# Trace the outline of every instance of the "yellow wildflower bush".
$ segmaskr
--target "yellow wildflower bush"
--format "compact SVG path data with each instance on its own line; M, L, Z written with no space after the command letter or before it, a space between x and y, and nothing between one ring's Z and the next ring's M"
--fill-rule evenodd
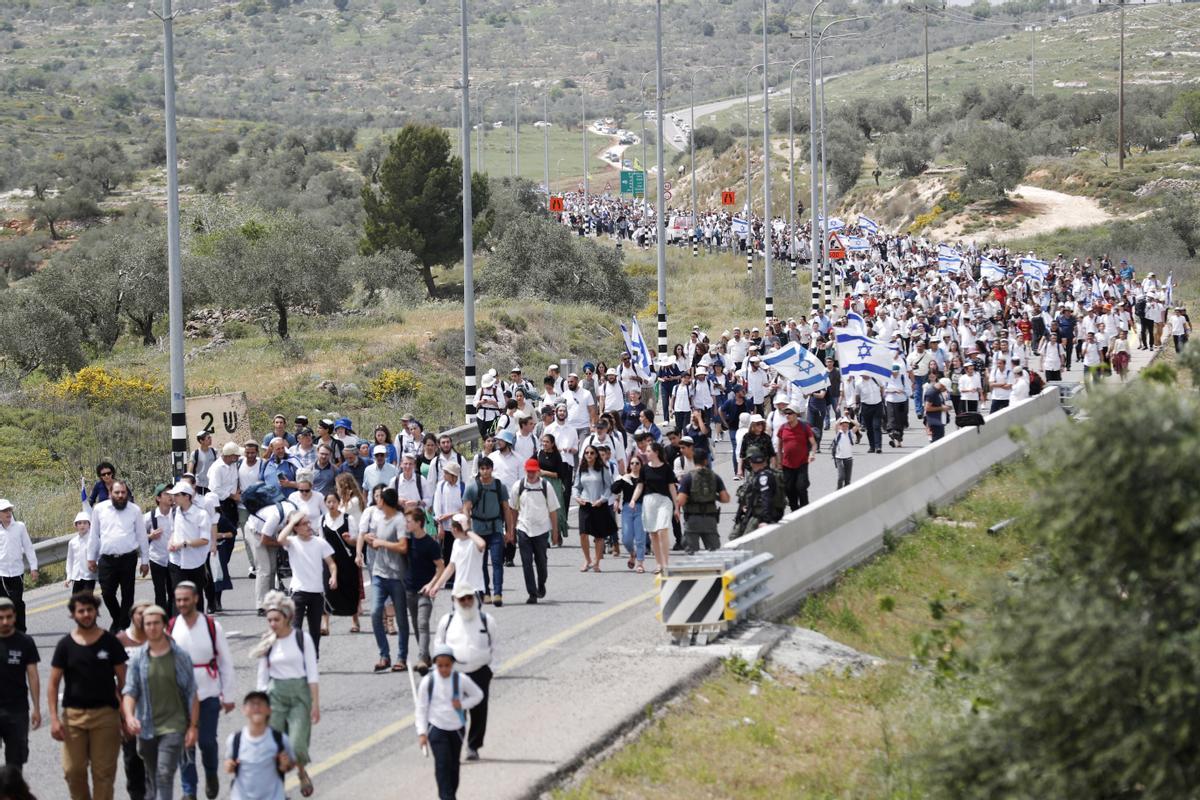
M411 370L389 368L381 370L375 378L371 380L366 389L366 396L371 402L384 403L415 395L423 386Z
M162 386L137 376L97 366L90 366L82 369L73 375L69 375L50 385L49 390L50 395L60 400L81 401L93 406L133 406L149 409L160 407L166 391Z

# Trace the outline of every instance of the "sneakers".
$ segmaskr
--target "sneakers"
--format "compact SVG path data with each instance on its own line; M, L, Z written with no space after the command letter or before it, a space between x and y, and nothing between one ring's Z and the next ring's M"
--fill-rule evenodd
M501 594L494 595L492 600L494 607L498 608L503 606L503 599Z
M426 661L422 660L416 664L415 668L416 672L422 676L425 676L430 670L430 665Z
M546 594L546 589L544 585L543 585L538 588L537 596L539 599L544 598Z
M507 567L515 567L515 563L513 559L506 559L504 562L504 566Z
M220 786L218 774L214 772L206 772L205 779L205 792L207 800L214 800L218 797Z
M480 758L478 750L474 748L468 746L466 760L469 761L478 761Z
M527 605L532 605L538 603L538 597L534 595L529 595L526 601L525 601Z
M493 596L490 594L485 594L482 599L483 604L493 604Z
M249 570L247 575L248 579L255 579L256 577L256 570L252 568L252 569Z

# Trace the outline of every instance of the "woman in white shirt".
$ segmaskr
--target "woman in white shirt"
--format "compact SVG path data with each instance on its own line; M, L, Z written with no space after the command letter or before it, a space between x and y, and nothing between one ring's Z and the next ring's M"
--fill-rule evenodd
M959 394L962 411L971 413L978 412L980 407L982 387L982 378L976 371L974 360L969 360L964 367L964 372L958 376L957 386Z
M1064 355L1064 350L1057 333L1052 333L1040 344L1041 365L1044 372L1046 381L1060 381Z
M319 676L315 643L306 630L292 628L295 609L293 601L281 592L273 591L268 594L264 602L269 631L251 651L250 656L258 660L256 688L269 693L271 706L271 728L287 734L295 750L302 795L307 798L313 794L313 784L304 767L310 762L309 749L311 726L320 722L319 697Z

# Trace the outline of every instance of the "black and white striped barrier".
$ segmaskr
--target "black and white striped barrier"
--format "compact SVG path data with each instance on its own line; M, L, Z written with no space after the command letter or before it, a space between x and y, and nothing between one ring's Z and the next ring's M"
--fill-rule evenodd
M771 596L767 583L771 576L767 566L772 559L770 554L755 555L740 550L721 550L674 558L657 579L659 611L658 615L676 644L706 644L750 615L761 602Z

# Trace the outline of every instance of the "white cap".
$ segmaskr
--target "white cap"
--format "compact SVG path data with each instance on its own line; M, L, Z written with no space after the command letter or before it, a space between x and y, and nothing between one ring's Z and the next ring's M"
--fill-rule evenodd
M231 441L223 445L221 453L223 457L233 455L242 455L239 447L236 443Z
M456 581L452 596L456 599L468 596L474 596L476 592L475 588L465 581L460 582Z
M13 507L12 503L6 499L0 499L0 511L11 510Z
M191 496L195 496L195 491L191 484L181 480L174 485L167 493L173 495L184 494Z
M461 467L455 462L450 460L443 468L443 472L449 473L455 476L461 476Z
M74 523L83 522L91 522L91 516L86 512L81 511L75 516Z
M470 527L470 521L465 514L458 513L452 516L452 522L458 523L464 530L468 530Z
M618 374L616 369L611 367L606 370L605 375L608 376L617 376Z
M387 455L388 451L387 446L382 444L378 444L373 447L372 454L375 455Z

